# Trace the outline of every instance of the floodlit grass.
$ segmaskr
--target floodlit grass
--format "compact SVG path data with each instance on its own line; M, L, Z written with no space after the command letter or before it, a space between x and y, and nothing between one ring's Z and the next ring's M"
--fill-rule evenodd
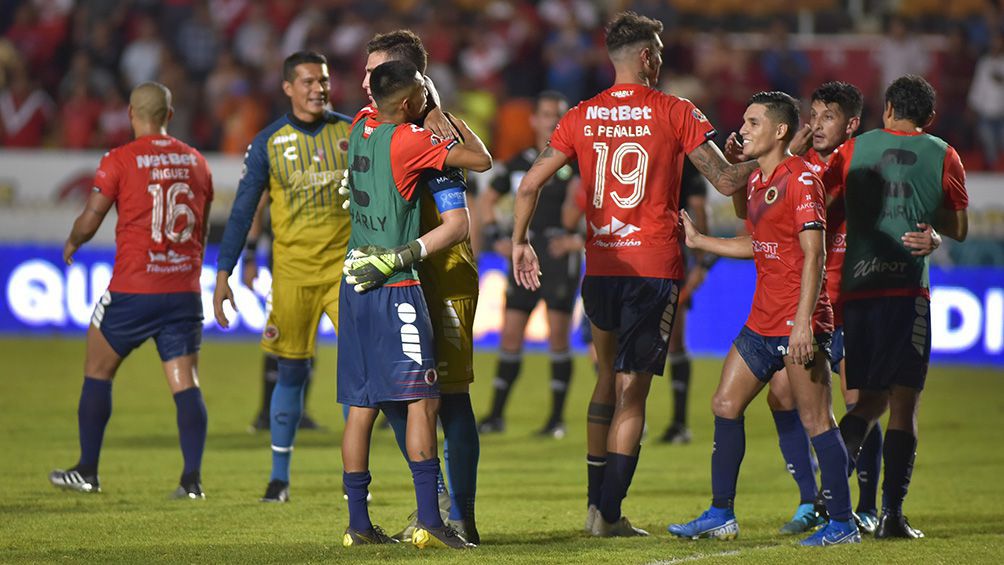
M682 542L665 533L666 523L691 519L708 506L710 495L711 414L708 405L721 365L716 359L695 362L691 407L694 442L687 446L666 446L655 441L668 423L670 394L664 378L654 383L649 405L649 437L624 510L635 525L654 533L647 539L595 540L581 532L585 511L585 410L593 380L590 363L578 358L567 413L569 435L560 441L532 437L550 410L547 357L528 355L509 404L506 435L482 437L478 513L483 546L471 552L419 551L407 545L343 549L339 543L348 518L340 490L340 411L335 402L335 349L322 347L309 410L328 431L300 433L294 457L290 505L259 504L269 474L269 435L247 433L260 402L260 355L254 343L210 342L203 347L201 379L211 422L203 472L207 501L169 501L181 470L173 404L152 345L146 345L125 362L114 387L113 413L101 462L102 494L89 496L53 489L45 477L52 468L73 465L77 456L76 409L82 375L83 340L45 339L2 339L0 351L14 365L0 380L0 450L7 492L0 502L0 562L236 562L259 563L329 562L568 563L785 562L954 563L1004 561L1004 494L999 486L1004 466L1000 435L1004 417L1004 375L1000 371L943 367L932 369L921 412L921 435L914 479L905 511L928 538L914 542L881 542L867 538L862 546L821 549L797 548L795 539L775 533L798 504L797 489L784 468L766 401L757 399L747 414L747 447L736 508L742 531L737 542ZM372 517L389 531L398 531L415 505L410 476L388 430L374 433ZM476 359L475 408L480 416L488 407L495 357L481 352Z

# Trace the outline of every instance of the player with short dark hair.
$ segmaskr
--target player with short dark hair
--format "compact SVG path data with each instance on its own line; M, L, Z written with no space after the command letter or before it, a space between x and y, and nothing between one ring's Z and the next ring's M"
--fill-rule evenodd
M786 372L782 369L771 379L767 398L778 434L779 444L787 469L799 487L800 503L791 519L781 527L781 533L797 534L809 531L826 522L825 510L817 502L818 492L811 452L811 442L801 423ZM811 171L821 177L834 150L853 135L860 123L863 98L859 88L845 82L827 82L811 94L810 120L796 135L791 145L791 152L803 155ZM834 373L841 374L844 351L842 312L839 289L841 268L845 250L845 223L842 199L828 198L826 234L826 289L834 314L834 331L831 349L831 368ZM873 464L858 469L859 501L855 515L862 530L870 534L877 523L875 508L875 488L881 462L881 434L873 433L869 439L868 456L862 459ZM851 407L856 401L856 392L844 389L845 403ZM877 438L878 448L873 444Z
M373 69L369 86L377 112L361 116L353 127L349 142L352 231L340 305L342 336L338 344L338 401L350 407L342 444L343 480L349 502L349 524L342 541L346 545L395 542L370 521L366 501L370 480L369 447L372 428L380 407L391 413L403 407L407 413L406 453L416 490L418 520L411 542L419 548L437 545L460 549L472 546L440 517L436 483L440 468L436 432L440 393L433 345L432 324L416 266L421 260L467 239L469 224L464 187L445 176L431 183L422 182L426 170L441 171L450 166L484 171L492 166L486 147L461 120L456 124L468 144L446 141L413 124L426 108L426 91L423 77L410 61L388 61ZM422 235L418 193L430 189L443 223Z
M198 354L201 344L203 315L200 280L213 188L211 175L204 157L193 148L167 134L167 125L173 114L170 91L160 83L146 82L134 87L129 99L129 116L136 140L105 153L95 177L94 187L64 246L63 257L69 266L78 248L94 236L112 205L117 206L116 257L109 289L97 304L88 330L83 384L78 411L80 459L70 470L53 470L48 479L56 486L81 492L100 492L98 464L105 428L111 415L111 384L123 359L148 339L154 338L177 409L177 421L184 466L175 498L203 499L200 472L207 427L207 413L198 382Z
M573 362L570 347L571 316L575 305L582 263L581 251L568 249L566 245L567 230L562 217L563 204L576 196L581 180L572 164L561 168L548 183L548 190L542 192L536 214L530 228L530 238L536 248L547 249L548 259L542 263L542 287L532 292L517 285L510 265L500 345L491 413L478 424L481 434L505 431L503 413L509 393L520 372L524 334L531 314L541 300L546 303L551 371L552 412L538 434L559 439L565 437L564 412L565 399L573 372ZM547 147L548 140L558 121L568 108L567 98L555 91L546 91L538 94L530 121L537 143L511 159L497 171L489 188L479 198L484 234L483 245L507 258L511 258L511 241L505 228L501 227L495 207L501 196L513 193L537 156Z
M325 57L315 52L296 52L285 59L283 89L290 102L290 111L258 133L245 154L243 171L219 251L213 304L216 320L224 329L230 325L223 308L224 301L234 302L228 279L239 259L263 193L268 189L273 236L273 273L267 320L260 344L265 353L278 357L278 380L270 399L272 469L262 502L285 502L289 500L290 465L295 436L304 411L304 394L315 350L317 328L321 316L326 314L337 329L339 285L350 228L349 218L337 186L347 165L347 143L351 119L328 110L329 76Z
M923 532L911 527L901 509L910 483L917 444L917 411L928 368L931 345L930 300L927 257L939 241L933 229L961 242L967 237L968 225L965 171L957 152L942 139L923 132L933 122L936 95L932 86L920 76L908 75L896 79L886 90L882 129L873 130L848 141L835 151L823 179L838 197L843 195L847 217L847 240L841 287L845 333L847 388L858 391L858 401L839 424L852 461L860 459L859 451L880 416L890 411L883 446L882 514L875 532L877 538L920 538Z
M685 213L686 245L718 255L756 260L757 280L750 316L729 350L712 404L715 417L714 449L712 455L712 506L699 517L687 523L669 525L669 532L679 537L733 539L740 532L733 508L739 471L745 451L744 409L782 367L787 372L803 426L809 433L820 464L831 522L800 543L813 546L861 542L860 534L852 518L847 475L848 456L832 413L828 361L832 329L832 312L824 285L824 262L825 199L821 182L800 157L792 156L787 149L799 125L797 101L782 92L761 92L751 97L741 130L743 158L758 160L761 168L750 176L747 192L747 236L728 239L706 237L696 231Z
M480 452L477 424L470 397L470 386L474 379L473 360L473 329L479 289L477 264L468 237L418 265L423 292L432 317L441 400L439 415L445 436L444 453L450 483L443 509L449 508L449 523L476 545L480 540L476 526L475 507L478 463ZM367 58L362 86L369 96L371 71L384 62L398 60L411 62L420 72L425 73L427 56L422 40L410 30L397 30L384 34L377 34L367 45ZM439 106L438 95L431 80L426 77L427 105L420 118L422 126L442 138L459 138L459 134ZM430 190L420 190L422 233L432 230L442 222ZM402 452L406 454L405 441L405 422L402 415L392 411L386 413ZM453 183L466 188L463 170L448 169L445 176ZM407 542L414 530L415 520L395 536ZM373 112L372 106L359 111L356 121ZM427 184L436 180L437 176L422 180Z
M614 85L566 112L548 144L523 178L516 195L512 261L516 282L532 291L540 287L540 263L527 235L541 190L548 179L573 159L577 160L587 195L586 275L581 289L586 312L591 322L598 359L598 377L588 412L588 498L586 530L597 536L644 536L620 512L637 465L645 416L645 403L653 374L661 374L665 369L668 337L672 331L683 270L676 226L679 215L680 177L684 155L688 157L721 193L728 195L740 190L756 164L730 165L712 141L716 130L690 101L655 91L662 62L661 22L629 12L619 13L607 27L607 50L616 72Z

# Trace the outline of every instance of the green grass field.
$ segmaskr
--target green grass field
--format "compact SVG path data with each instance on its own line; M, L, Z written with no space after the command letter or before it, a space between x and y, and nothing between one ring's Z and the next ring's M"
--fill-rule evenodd
M747 414L747 447L736 508L742 531L737 542L680 541L664 533L667 522L694 518L710 501L711 417L708 402L720 370L719 359L696 361L691 407L694 442L688 446L667 446L648 440L624 511L635 524L654 533L647 539L592 539L582 533L585 487L585 410L594 377L586 359L578 359L568 410L569 436L561 441L532 438L549 410L548 359L529 354L509 405L507 434L482 438L478 516L483 545L473 552L419 551L406 545L344 549L339 543L348 518L340 490L340 412L335 403L335 351L330 347L321 349L316 384L310 395L311 412L329 431L300 433L294 458L290 505L259 504L269 470L268 434L249 435L247 428L260 402L260 357L255 343L206 343L200 373L211 424L203 471L207 501L169 501L181 468L173 404L152 345L146 345L124 364L115 385L113 416L107 431L101 467L102 495L85 495L55 490L45 479L51 468L72 465L77 458L76 409L81 382L82 340L0 339L0 356L14 364L0 380L0 424L5 485L0 503L0 562L237 562L260 563L327 562L568 563L789 562L950 563L1001 562L1004 558L1004 493L999 485L1004 466L999 429L1004 421L1004 375L1000 371L939 367L930 375L921 413L921 441L906 514L929 536L918 542L879 542L869 538L860 546L821 550L796 547L796 540L775 533L797 504L797 491L782 462L766 401L758 399ZM388 530L398 531L415 505L409 474L388 430L374 434L372 517ZM662 379L654 384L649 404L649 436L657 438L668 422L669 391ZM477 356L476 411L482 413L489 403L495 356L483 352Z

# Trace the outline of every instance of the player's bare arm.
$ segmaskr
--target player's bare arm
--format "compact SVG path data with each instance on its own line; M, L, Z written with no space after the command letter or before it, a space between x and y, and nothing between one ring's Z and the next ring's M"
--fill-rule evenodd
M455 145L450 150L445 161L445 166L472 170L482 172L489 170L492 165L492 158L483 142L467 125L463 120L454 118L451 122L455 123L465 143Z
M747 235L733 238L718 238L708 236L698 231L693 220L684 209L681 213L681 217L685 235L685 243L689 248L721 256L740 259L750 259L754 257L751 237Z
M424 247L427 256L449 248L456 244L466 240L469 234L470 222L468 208L457 208L441 213L442 223L433 229L422 235L419 239Z
M704 175L721 194L729 196L744 189L750 175L759 166L755 160L736 164L730 164L720 149L712 141L706 141L691 152L688 156L697 169Z
M965 240L968 234L968 217L967 210L956 210L940 209L937 213L933 228L934 226L941 234L961 242Z
M812 141L813 129L811 125L806 123L795 133L789 145L789 152L795 155L804 156L812 146Z
M73 256L79 247L93 238L114 202L95 189L88 197L84 209L75 221L65 244L63 252L63 259L67 265L71 265L73 261Z
M530 220L535 212L541 188L559 169L568 163L569 159L567 155L548 146L538 156L521 181L516 193L514 208L513 253L512 258L513 262L514 278L519 285L532 291L540 287L540 274L538 257L527 239Z
M800 287L800 296L793 326L789 339L789 353L794 363L804 366L811 362L814 356L813 345L812 318L820 292L825 264L824 229L803 229L799 234L799 242L804 258Z

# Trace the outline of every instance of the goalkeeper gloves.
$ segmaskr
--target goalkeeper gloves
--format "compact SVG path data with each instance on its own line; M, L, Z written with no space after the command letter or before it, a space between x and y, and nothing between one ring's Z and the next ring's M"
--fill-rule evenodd
M345 169L337 191L339 195L345 197L345 199L342 204L342 208L346 210L350 209L350 199L348 198L350 194L349 182L349 170Z
M403 246L392 249L374 246L366 246L352 251L343 270L347 283L352 286L357 293L362 293L382 285L396 273L410 269L413 264L422 259L422 244L416 239Z

